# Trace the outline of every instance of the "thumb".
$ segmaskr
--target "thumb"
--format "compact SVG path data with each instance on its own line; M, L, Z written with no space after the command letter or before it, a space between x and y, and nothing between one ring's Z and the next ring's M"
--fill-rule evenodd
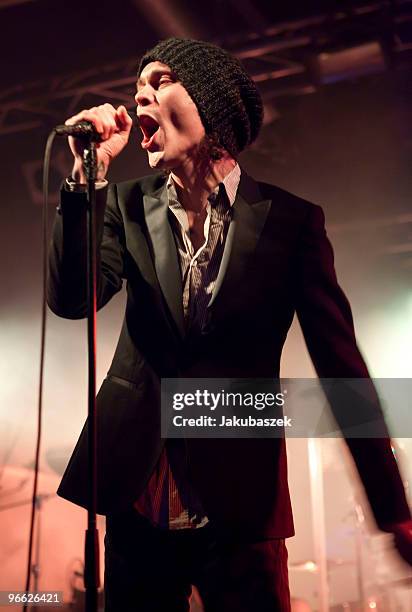
M133 122L124 105L120 105L117 109L116 120L117 118L119 130L123 131L130 132Z

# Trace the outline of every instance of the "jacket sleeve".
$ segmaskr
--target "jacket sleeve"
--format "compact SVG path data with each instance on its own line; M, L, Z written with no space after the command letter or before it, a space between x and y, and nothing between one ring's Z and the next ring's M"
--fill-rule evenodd
M355 463L378 526L384 530L391 530L391 524L410 519L410 514L400 474L391 446L390 437L385 424L378 396L365 363L357 346L350 304L337 282L334 264L333 250L325 232L325 219L322 209L318 206L311 205L303 228L298 255L298 276L297 313L309 352L318 375L322 379L356 379L362 384L362 394L350 393L350 385L338 385L339 393L333 393L325 382L324 388L333 414L344 434L352 415L368 414L381 423L379 437L351 437L347 435L345 439Z
M47 302L52 311L59 316L71 319L78 319L87 316L87 226L86 209L87 203L85 194L73 193L61 189L61 204L56 215L49 253L49 270L47 288ZM124 275L124 233L122 219L117 202L116 184L111 186L96 191L96 265L97 309L103 307L115 293L121 289Z

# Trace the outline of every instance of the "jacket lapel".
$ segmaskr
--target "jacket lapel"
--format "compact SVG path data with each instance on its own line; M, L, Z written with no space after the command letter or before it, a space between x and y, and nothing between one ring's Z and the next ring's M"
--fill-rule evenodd
M168 307L179 332L182 337L184 336L184 322L182 298L182 286L181 275L176 247L168 216L168 200L166 182L161 188L151 194L145 194L143 198L146 222L149 232L152 255L158 280Z
M236 295L236 286L243 281L243 272L247 262L254 252L271 206L271 199L262 199L258 184L242 170L241 178L233 208L233 217L230 224L218 276L207 308L213 307L219 295L219 300L223 300L225 296ZM184 338L185 333L182 298L182 283L177 251L168 216L168 200L166 182L158 190L144 195L143 199L146 221L153 260L158 280L166 302L181 337Z
M242 170L241 178L235 201L233 205L233 217L230 224L218 276L207 308L212 307L219 295L219 300L223 300L225 296L236 295L236 286L243 281L243 273L247 262L254 252L272 203L271 199L262 199L258 184Z

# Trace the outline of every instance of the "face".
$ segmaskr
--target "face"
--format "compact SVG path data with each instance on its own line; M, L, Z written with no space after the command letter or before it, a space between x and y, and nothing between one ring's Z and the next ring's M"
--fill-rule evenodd
M146 65L141 73L137 83L137 92L135 98L137 105L137 114L143 136L141 147L148 152L149 165L153 168L172 170L184 165L188 160L195 157L198 147L205 135L205 131L195 104L185 89L168 66L157 61Z

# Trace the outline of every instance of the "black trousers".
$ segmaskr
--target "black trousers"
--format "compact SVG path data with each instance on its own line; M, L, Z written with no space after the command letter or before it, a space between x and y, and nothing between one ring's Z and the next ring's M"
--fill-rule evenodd
M107 517L105 544L105 612L187 612L190 606L189 601L192 584L197 587L206 612L290 612L290 599L287 569L287 550L283 539L248 541L219 533L211 523L201 528L172 531L156 528L134 511L130 513Z

